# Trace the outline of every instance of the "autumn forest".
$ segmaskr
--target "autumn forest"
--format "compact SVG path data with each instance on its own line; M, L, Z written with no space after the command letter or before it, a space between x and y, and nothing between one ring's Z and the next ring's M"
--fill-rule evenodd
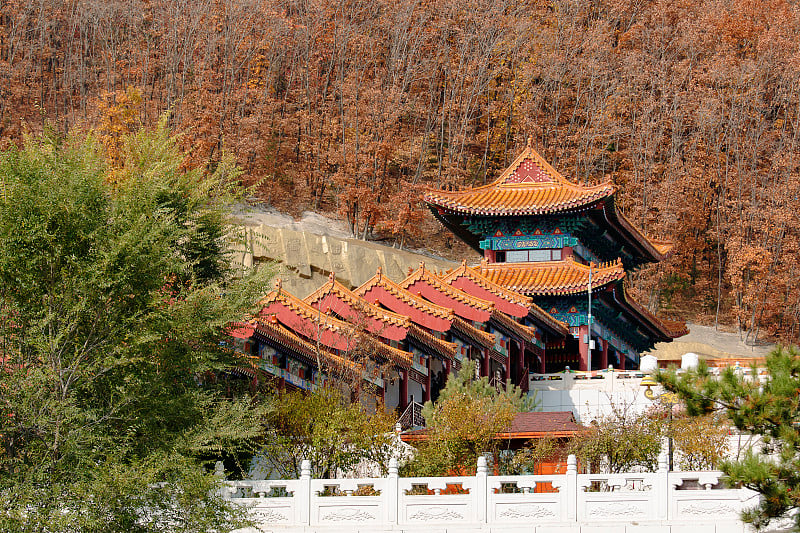
M152 125L166 112L188 155L185 166L216 166L227 153L235 158L262 203L296 214L308 209L337 215L347 221L356 236L404 247L428 249L453 258L478 258L443 232L419 200L424 187L460 188L492 181L531 136L534 145L566 178L586 183L612 180L620 189L620 203L626 215L653 237L674 240L677 249L669 260L636 273L629 282L638 299L663 314L734 327L749 341L765 337L797 343L800 333L800 5L790 0L340 0L0 0L0 148L19 143L27 133L90 131L106 146L109 165L118 164L118 140L125 132Z

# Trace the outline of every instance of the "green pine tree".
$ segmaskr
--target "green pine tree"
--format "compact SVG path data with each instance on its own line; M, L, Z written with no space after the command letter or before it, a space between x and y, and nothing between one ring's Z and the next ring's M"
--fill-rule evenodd
M717 411L723 411L738 430L763 437L763 448L748 450L741 459L723 461L721 467L732 484L739 484L762 494L760 505L743 513L743 519L760 529L766 527L773 519L792 516L796 528L800 530L800 513L796 512L800 504L800 354L795 347L787 349L777 349L766 357L766 365L768 373L764 382L738 373L732 368L726 368L718 378L710 374L706 365L701 362L698 368L679 377L674 373L661 373L658 378L668 389L678 392L685 401L689 415L702 415Z

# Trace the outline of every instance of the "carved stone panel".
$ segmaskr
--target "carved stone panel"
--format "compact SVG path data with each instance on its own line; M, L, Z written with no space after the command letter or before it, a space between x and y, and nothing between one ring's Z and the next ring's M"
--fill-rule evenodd
M261 523L268 523L285 522L289 521L289 516L291 509L287 507L283 508L261 507L257 506L252 508L250 512L254 520Z
M598 502L587 502L587 516L591 518L612 518L625 519L633 517L643 517L648 515L642 502L607 502L602 501Z
M727 518L736 519L739 517L739 509L731 502L721 501L696 500L692 501L686 501L678 502L678 513L683 516L700 517L711 517L723 519Z
M526 521L533 519L546 520L556 520L558 515L554 504L497 504L496 511L497 520L505 522L521 520Z
M466 512L466 505L410 505L407 509L407 517L410 522L444 522L465 520Z
M378 508L375 506L331 506L320 508L319 512L320 522L370 522L378 520Z

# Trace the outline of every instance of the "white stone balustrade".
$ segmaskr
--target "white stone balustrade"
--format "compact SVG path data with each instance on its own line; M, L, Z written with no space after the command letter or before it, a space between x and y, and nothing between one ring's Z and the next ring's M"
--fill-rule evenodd
M578 474L574 456L569 456L566 474L526 476L489 476L485 459L481 457L475 476L398 478L396 461L391 460L388 477L357 479L311 479L309 462L304 461L300 480L237 481L228 483L227 498L248 508L261 531L312 532L368 532L402 531L420 533L459 531L562 533L607 532L712 533L748 531L739 519L741 511L756 504L759 496L750 490L721 488L720 472L667 472L665 456L660 457L658 472L651 473Z

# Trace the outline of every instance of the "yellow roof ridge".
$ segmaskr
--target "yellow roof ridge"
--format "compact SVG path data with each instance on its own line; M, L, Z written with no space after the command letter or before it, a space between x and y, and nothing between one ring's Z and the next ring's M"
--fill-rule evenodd
M258 305L263 307L273 302L278 302L289 306L305 318L335 332L351 335L355 338L360 336L360 333L353 324L340 320L313 307L309 304L282 288L280 278L276 282L276 288L259 301ZM370 335L364 335L363 338L375 348L386 356L399 362L403 360L413 361L413 354L393 347L381 342Z
M396 325L408 328L412 322L410 318L406 316L383 308L375 305L369 302L361 296L352 291L334 279L330 279L303 300L311 305L324 298L328 293L333 292L359 310L376 319Z
M420 262L420 267L398 284L401 287L406 290L417 281L423 281L429 284L438 290L458 301L471 307L491 312L496 306L493 302L474 296L448 284L444 280L431 270L425 268L424 262Z
M466 260L463 260L460 266L450 271L442 280L448 284L460 276L465 276L486 290L513 303L528 307L534 305L531 298L493 282L484 276L473 268L467 266Z
M408 291L387 277L382 274L382 269L379 267L375 275L353 291L357 295L362 297L371 289L377 285L381 286L389 292L406 303L428 314L452 321L455 316L454 310L428 302L423 298Z

